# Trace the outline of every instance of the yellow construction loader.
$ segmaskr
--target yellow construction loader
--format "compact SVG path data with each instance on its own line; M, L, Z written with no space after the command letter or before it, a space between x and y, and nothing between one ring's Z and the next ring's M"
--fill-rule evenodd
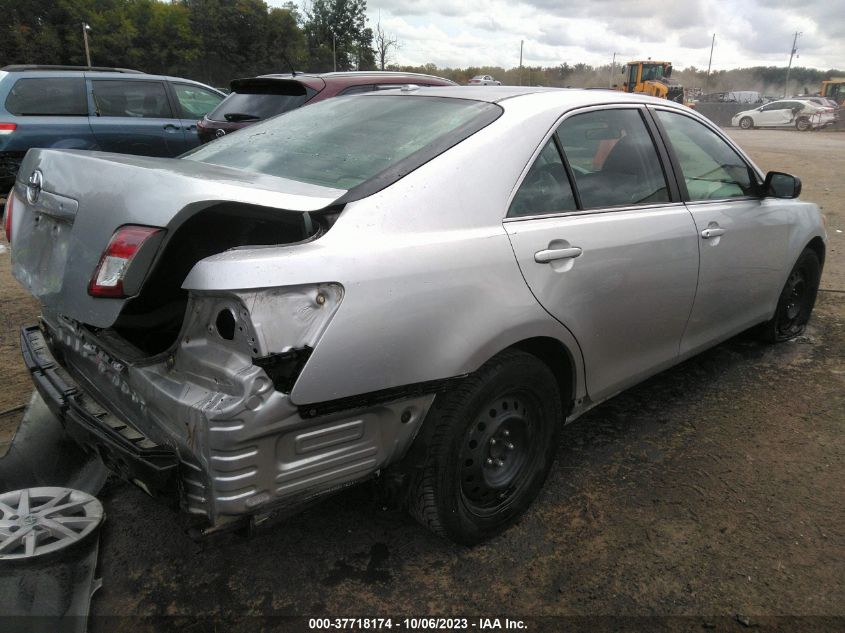
M627 92L642 93L666 99L680 103L684 103L684 91L681 85L671 80L672 66L671 62L654 61L650 60L644 61L629 61L623 71L625 77L621 90Z
M829 80L823 80L820 95L833 100L840 105L845 105L845 77L836 77Z

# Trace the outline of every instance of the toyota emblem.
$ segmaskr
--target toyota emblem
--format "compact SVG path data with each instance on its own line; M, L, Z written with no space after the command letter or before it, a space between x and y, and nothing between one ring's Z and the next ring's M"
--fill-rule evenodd
M43 177L40 170L36 169L32 173L28 180L26 193L27 199L31 204L37 201L41 193L43 182Z

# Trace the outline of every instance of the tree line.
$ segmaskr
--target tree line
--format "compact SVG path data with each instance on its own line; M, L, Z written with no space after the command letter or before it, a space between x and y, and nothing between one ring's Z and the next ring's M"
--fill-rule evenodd
M92 65L133 68L152 73L182 76L224 87L233 78L273 72L289 72L293 69L314 72L376 68L372 29L367 25L366 0L314 0L302 14L292 1L280 7L270 7L262 0L176 0L169 2L154 0L0 0L0 15L4 16L0 32L0 64L43 64L86 65L82 25L89 24L88 38Z
M302 11L291 1L281 7L270 7L262 0L0 0L0 15L4 16L0 31L0 64L45 64L86 65L81 25L90 24L89 43L92 65L134 68L152 73L182 76L225 87L231 79L273 72L351 70L389 69L436 74L464 85L474 75L491 74L504 84L567 87L608 87L621 84L624 65L599 65L563 62L557 66L512 68L490 67L440 68L431 63L421 66L397 66L389 63L399 42L376 25L375 29L368 23L365 0L314 0ZM765 94L780 95L785 91L786 67L757 67L711 72L691 67L676 70L673 78L686 87L710 92L753 89ZM818 91L822 79L845 75L845 71L796 67L790 71L789 94Z

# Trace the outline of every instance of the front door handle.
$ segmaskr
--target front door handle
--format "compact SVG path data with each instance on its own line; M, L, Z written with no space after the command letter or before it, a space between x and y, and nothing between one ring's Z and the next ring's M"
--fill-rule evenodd
M167 123L163 127L164 129L168 131L172 131L179 130L179 126L172 124Z
M535 253L534 258L535 262L540 263L548 263L559 260L577 258L582 254L582 249L578 247L571 247L567 248L542 250Z
M710 239L716 237L722 236L726 233L726 229L720 228L709 228L702 230L700 234L703 239Z

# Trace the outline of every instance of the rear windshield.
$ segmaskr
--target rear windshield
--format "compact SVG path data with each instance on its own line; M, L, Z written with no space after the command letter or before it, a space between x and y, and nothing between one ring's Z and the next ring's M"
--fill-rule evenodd
M469 100L437 97L376 95L341 97L326 100L250 127L202 146L184 156L189 159L272 175L332 188L351 189L395 167L396 175L381 178L384 186L439 154L497 118L502 109L493 104Z
M265 119L300 107L315 94L316 90L293 81L282 81L271 84L260 84L238 87L227 97L208 115L209 119L216 121L253 121Z

